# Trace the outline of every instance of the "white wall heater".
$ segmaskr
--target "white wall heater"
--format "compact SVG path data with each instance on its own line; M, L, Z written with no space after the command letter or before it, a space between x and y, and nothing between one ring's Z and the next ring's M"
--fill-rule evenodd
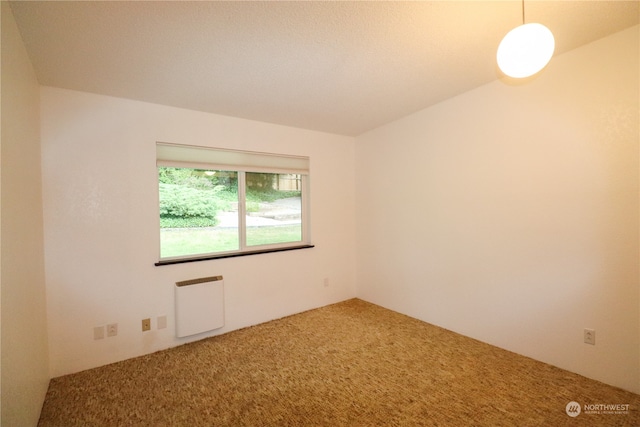
M209 277L176 282L175 293L176 337L184 337L224 327L224 281L222 276Z

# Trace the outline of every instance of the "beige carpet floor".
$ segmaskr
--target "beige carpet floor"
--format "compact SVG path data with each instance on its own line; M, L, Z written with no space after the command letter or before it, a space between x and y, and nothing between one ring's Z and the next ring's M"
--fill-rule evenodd
M347 301L141 357L54 379L52 379L38 426L393 426L640 426L640 396L468 338L357 299ZM605 404L630 405L620 413L595 413L595 406ZM568 417L566 407L571 400L579 403L583 411L576 417Z

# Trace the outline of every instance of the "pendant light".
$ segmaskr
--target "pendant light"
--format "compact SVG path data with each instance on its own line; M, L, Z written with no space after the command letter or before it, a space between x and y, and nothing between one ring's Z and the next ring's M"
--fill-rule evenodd
M555 45L554 37L550 30L542 24L536 23L525 24L524 0L522 0L522 16L523 24L508 32L499 45L497 53L497 63L502 72L508 76L515 78L524 78L535 74L544 68L553 56Z

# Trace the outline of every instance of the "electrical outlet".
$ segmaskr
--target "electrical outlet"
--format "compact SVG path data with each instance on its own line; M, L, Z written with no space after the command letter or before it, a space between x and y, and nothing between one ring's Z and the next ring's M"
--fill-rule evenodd
M107 327L107 337L110 337L117 336L118 330L118 324L116 323L112 323L114 324L108 324Z
M329 278L324 278L324 279L323 283L324 287L329 287Z
M167 327L167 316L165 315L161 316L158 316L157 321L157 328L159 329L163 329Z
M142 331L149 331L151 328L150 318L147 318L142 320Z
M593 329L589 329L585 328L584 331L584 343L592 345L595 345L595 330Z
M94 327L93 332L94 330L94 340L104 339L104 326L100 326L98 327Z

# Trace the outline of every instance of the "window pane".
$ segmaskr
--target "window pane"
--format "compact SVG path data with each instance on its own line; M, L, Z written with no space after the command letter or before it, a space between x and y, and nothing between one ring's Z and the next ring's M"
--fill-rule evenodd
M246 234L247 246L253 246L302 241L302 225L301 221L302 209L301 195L302 185L302 176L297 174L246 173Z
M158 167L159 183L161 258L212 253L239 249L238 226L238 185L237 172L184 168Z

